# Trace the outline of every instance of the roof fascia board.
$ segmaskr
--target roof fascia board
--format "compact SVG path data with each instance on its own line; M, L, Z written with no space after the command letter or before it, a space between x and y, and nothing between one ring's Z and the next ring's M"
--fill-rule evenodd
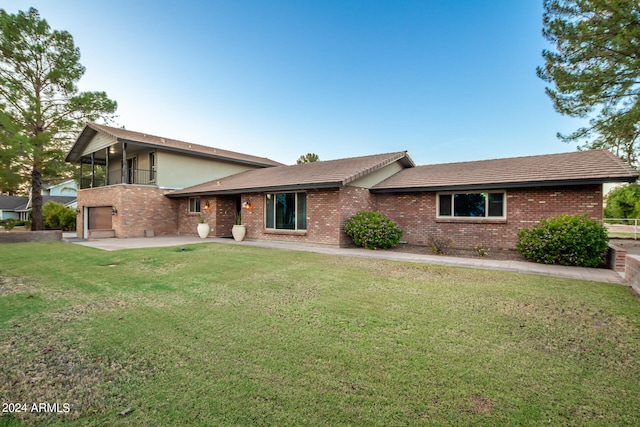
M373 193L415 192L457 191L478 190L508 189L513 188L542 187L584 185L601 184L609 182L635 182L637 178L628 177L611 178L574 180L549 181L529 182L503 183L481 184L420 187L392 188L387 188L377 189L373 188L369 191Z
M161 148L162 150L191 155L197 157L204 157L231 163L239 163L253 166L268 167L273 167L273 165L247 160L235 159L229 157L185 149L174 147L170 147L160 144L148 143L132 140L121 138L117 138L117 141L121 142L130 143L141 146L155 148Z
M270 187L258 187L239 189L233 189L217 191L207 191L183 193L175 194L177 193L167 193L166 196L175 198L182 197L208 196L227 195L233 195L249 193L276 192L286 192L312 190L318 189L339 188L343 186L341 182L334 182L330 183L326 183L306 185L293 185Z

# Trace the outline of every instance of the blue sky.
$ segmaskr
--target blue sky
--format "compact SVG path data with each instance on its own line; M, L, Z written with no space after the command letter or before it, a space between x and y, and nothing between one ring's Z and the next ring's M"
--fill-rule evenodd
M54 29L69 30L80 49L86 72L78 87L82 90L102 90L119 103L116 124L128 129L263 156L289 164L308 151L318 154L322 160L406 150L418 165L572 151L576 148L558 140L555 133L575 130L582 122L556 114L544 90L546 84L535 76L536 66L543 65L541 51L548 46L542 35L542 0L456 0L390 1L321 0L311 1L247 0L195 1L97 0L4 0L2 7L11 14L34 6Z

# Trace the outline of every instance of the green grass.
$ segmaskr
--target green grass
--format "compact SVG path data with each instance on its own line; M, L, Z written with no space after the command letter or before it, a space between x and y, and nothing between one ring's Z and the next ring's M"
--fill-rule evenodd
M640 425L640 301L627 286L501 272L462 269L215 244L192 245L183 253L177 247L106 252L64 243L0 245L0 403L69 403L69 414L0 414L0 425L307 425L319 426L362 425Z

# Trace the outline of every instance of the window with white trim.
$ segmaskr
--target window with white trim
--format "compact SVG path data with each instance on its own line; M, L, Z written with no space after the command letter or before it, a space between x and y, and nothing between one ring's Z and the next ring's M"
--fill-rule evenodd
M200 197L190 197L189 200L189 212L190 214L199 213L201 212L201 208Z
M265 228L279 230L306 230L306 222L307 218L306 207L306 193L302 192L293 192L291 193L267 193L265 207Z
M476 192L478 193L464 192L437 193L437 218L506 218L506 192L502 191L495 192Z

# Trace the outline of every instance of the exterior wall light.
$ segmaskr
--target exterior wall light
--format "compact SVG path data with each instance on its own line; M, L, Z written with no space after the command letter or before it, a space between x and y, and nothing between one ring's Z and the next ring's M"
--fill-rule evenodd
M113 207L112 206L111 211L112 216L113 216L117 215L117 211L115 207Z

